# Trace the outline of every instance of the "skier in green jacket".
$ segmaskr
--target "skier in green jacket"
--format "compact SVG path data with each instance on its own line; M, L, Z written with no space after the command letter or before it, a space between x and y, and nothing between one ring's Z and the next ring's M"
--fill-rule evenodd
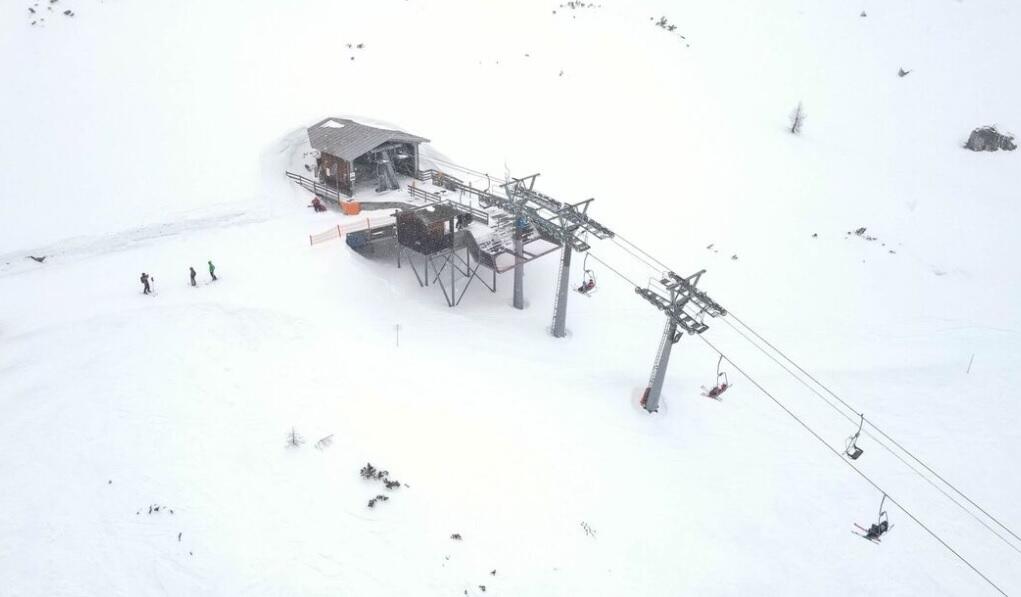
M212 281L216 281L218 279L215 274L215 267L212 261L208 261L208 267L210 276Z

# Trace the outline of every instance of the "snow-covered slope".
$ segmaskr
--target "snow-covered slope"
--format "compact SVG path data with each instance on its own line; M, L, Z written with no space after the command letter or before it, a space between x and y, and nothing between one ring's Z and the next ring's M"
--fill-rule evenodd
M389 262L364 260L338 242L309 248L306 237L343 220L306 209L307 195L287 186L281 172L301 158L302 127L327 114L378 118L432 139L433 156L501 176L542 172L539 188L565 201L596 197L592 214L684 275L707 267L702 286L1009 527L1019 531L1017 364L1021 358L1018 270L1021 170L1018 153L972 154L959 147L976 125L1021 129L1021 52L1010 34L1021 22L1021 6L1008 2L617 2L574 9L554 3L397 0L217 3L62 0L43 28L16 2L0 17L0 111L8 116L0 149L0 440L5 491L0 494L0 580L12 595L408 595L495 595L750 594L996 594L992 588L896 507L888 507L895 529L877 546L847 532L873 518L881 496L736 372L722 404L697 395L715 374L716 354L693 337L676 345L660 414L637 408L662 326L661 316L610 271L597 266L601 290L589 300L571 295L567 340L547 336L556 258L549 256L527 268L527 311L510 309L508 277L494 295L474 287L456 311ZM998 538L874 442L865 441L860 468L1010 595L1021 591L1021 541ZM711 321L710 341L837 448L850 425L721 321ZM601 243L592 252L641 285L654 272L616 245ZM357 476L368 460L406 484L372 510L365 503L384 489ZM222 280L190 289L186 269L214 260ZM787 134L787 114L801 101L809 116L801 136ZM138 295L141 271L155 272L157 297ZM308 440L299 448L284 448L291 427ZM876 242L845 234L864 225ZM678 27L673 33L653 25L661 15Z

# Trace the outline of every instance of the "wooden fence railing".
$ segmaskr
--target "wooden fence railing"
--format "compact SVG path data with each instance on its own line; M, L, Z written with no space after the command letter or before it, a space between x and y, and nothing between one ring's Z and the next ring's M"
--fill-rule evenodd
M316 181L292 172L287 171L286 174L289 179L318 196L326 200L332 201L338 204L343 200L341 192L331 186L325 185Z
M421 188L414 185L410 185L407 187L410 195L414 198L420 199L432 203L438 203L442 202L442 196L438 193L431 193Z

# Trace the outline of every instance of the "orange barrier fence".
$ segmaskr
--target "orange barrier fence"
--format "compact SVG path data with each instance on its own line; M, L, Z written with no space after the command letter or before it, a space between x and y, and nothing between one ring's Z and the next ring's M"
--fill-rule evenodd
M326 242L335 238L340 238L342 234L339 224L338 225L330 229L321 233L309 236L310 247L320 243Z

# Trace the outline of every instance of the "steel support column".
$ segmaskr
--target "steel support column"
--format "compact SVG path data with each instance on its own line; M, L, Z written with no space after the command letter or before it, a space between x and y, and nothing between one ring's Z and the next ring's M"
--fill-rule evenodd
M516 233L514 241L515 264L514 273L513 306L518 309L524 309L523 290L524 258L523 260L523 240L520 233Z
M643 397L644 407L648 412L656 412L658 409L660 396L673 344L679 340L676 321L668 317L650 378L649 384Z
M553 336L560 339L566 335L566 319L567 307L570 283L570 268L572 253L572 248L571 244L564 242L558 277L557 293L554 307L553 320L551 331Z

